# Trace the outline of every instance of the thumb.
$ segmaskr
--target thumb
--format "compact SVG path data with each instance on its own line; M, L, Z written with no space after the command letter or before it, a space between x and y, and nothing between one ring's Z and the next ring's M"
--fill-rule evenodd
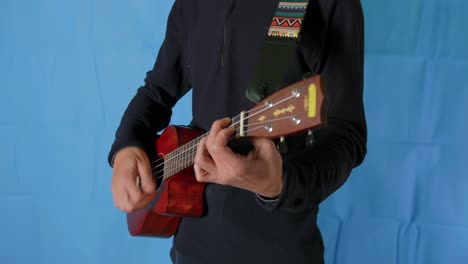
M256 138L252 140L252 144L254 145L256 157L262 159L266 159L268 160L279 155L280 155L278 150L275 144L272 140L265 138Z
M251 139L251 142L255 149L259 151L265 151L265 149L276 149L276 147L275 143L271 140L267 138L258 138L256 137Z
M152 176L151 167L148 157L146 155L142 155L144 156L140 156L137 160L138 166L138 171L141 181L141 188L145 193L149 194L154 192L156 188L156 183Z

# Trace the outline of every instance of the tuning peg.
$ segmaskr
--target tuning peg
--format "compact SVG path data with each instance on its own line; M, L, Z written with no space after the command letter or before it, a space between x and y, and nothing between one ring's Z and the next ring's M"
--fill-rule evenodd
M281 154L286 154L288 151L288 147L286 141L285 143L285 138L283 135L280 139L280 140L276 145L276 146L278 150Z
M310 77L314 75L310 72L306 72L307 73L304 73L302 78L304 79L302 80L305 80Z
M315 141L315 135L313 131L314 130L308 130L308 132L306 138L306 147L310 147L314 145Z
M269 95L269 88L270 84L269 82L265 82L260 85L260 89L261 97L263 98Z

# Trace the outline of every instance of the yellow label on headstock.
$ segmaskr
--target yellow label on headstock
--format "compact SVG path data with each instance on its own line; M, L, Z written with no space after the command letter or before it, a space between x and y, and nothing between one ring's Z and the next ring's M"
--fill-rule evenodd
M315 117L316 115L316 86L315 84L311 84L309 87L308 92L308 117L311 118Z

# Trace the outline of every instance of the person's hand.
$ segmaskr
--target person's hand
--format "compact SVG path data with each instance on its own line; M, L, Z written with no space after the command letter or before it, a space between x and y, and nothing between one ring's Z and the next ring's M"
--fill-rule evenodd
M214 122L208 136L201 139L198 146L194 161L194 168L197 181L202 182L208 182L237 187L259 194L266 197L277 197L281 193L283 182L283 164L281 156L272 140L263 138L253 138L252 142L254 149L246 156L234 153L227 145L229 139L233 136L235 132L234 128L229 128L230 120L228 117Z
M154 198L156 187L156 183L153 179L149 159L146 153L141 148L135 147L126 147L118 152L115 157L113 165L112 186L111 187L115 206L123 211L130 212L145 206ZM137 185L137 177L140 177L141 187Z

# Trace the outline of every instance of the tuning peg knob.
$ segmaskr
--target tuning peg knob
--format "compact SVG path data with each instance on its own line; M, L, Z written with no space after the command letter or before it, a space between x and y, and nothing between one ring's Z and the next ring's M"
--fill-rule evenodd
M281 154L286 154L288 151L288 147L286 141L285 143L285 138L283 135L280 139L280 140L276 145L276 146L278 150Z
M313 73L309 72L305 72L307 73L304 73L302 78L304 79L302 80L305 80L310 77L313 76Z
M315 141L315 135L313 131L314 130L308 130L308 132L306 138L306 147L310 147L314 145Z

